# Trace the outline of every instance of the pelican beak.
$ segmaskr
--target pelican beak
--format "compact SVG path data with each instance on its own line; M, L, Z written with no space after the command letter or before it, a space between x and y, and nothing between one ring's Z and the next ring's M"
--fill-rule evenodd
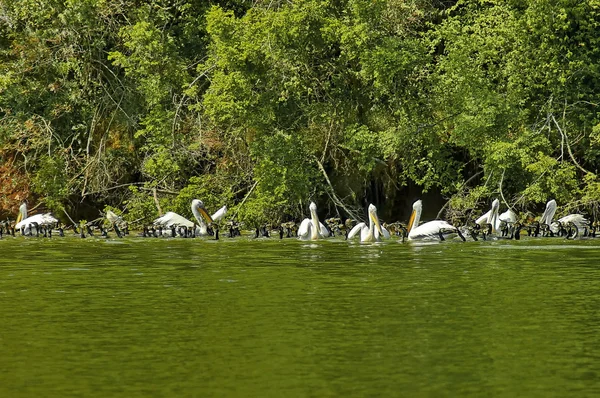
M381 237L382 236L384 235L378 217L374 214L370 214L370 217L372 221L373 221Z
M23 214L19 208L19 215L17 217L17 221L15 222L15 226L16 225L22 221L23 221Z
M416 216L416 210L413 210L413 211L410 217L407 228L407 232L408 234L411 230L413 226L414 221Z
M213 223L212 217L207 213L205 208L204 207L204 206L199 205L198 208L199 211L204 218L207 222L208 224Z

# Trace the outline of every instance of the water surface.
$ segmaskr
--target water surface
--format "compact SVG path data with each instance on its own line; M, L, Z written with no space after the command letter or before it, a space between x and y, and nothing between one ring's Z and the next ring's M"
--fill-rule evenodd
M223 239L219 241L178 239L4 238L0 245L0 397L126 396L131 397L205 397L472 396L598 396L600 392L600 240L575 242L558 239L527 239L517 242L448 242L418 245L394 241L368 245L337 240L309 243L288 239Z

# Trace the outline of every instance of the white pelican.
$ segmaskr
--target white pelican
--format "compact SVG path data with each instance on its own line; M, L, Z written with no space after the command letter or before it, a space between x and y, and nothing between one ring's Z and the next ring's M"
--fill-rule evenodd
M325 238L329 236L329 232L327 228L319 221L317 214L317 208L315 203L311 202L309 206L311 218L306 218L302 221L298 230L298 238L301 240L316 240Z
M106 217L115 232L119 238L122 238L123 236L128 234L128 227L127 223L123 220L122 216L119 216L115 213L109 209L106 213ZM106 230L102 233L106 236Z
M508 224L515 224L517 221L517 215L510 209L499 215L498 220L501 222L505 222Z
M193 199L191 205L191 210L197 222L197 224L176 213L172 212L168 212L162 216L154 220L152 224L166 228L170 228L173 226L184 226L188 228L193 228L196 224L197 226L195 233L198 236L207 235L208 231L208 223L210 223L218 221L224 217L227 211L227 207L224 206L211 216L206 211L204 204L201 200Z
M434 239L439 239L443 240L443 235L453 233L457 234L459 233L458 229L447 222L442 220L436 220L427 222L418 226L422 211L422 200L417 200L413 205L413 211L409 220L408 227L408 239L411 240ZM459 234L463 240L465 239Z
M371 203L368 208L369 220L369 226L362 222L353 227L351 231L348 234L347 238L350 239L357 235L360 230L360 238L361 242L373 242L380 241L382 237L386 238L386 239L390 238L390 234L387 229L381 226L378 218L377 211L376 207Z
M499 204L499 200L495 199L492 203L491 209L476 220L476 224L478 224L482 227L489 223L492 227L492 232L496 232L499 227L500 222L498 218Z
M52 213L38 214L28 217L27 206L26 202L23 202L19 209L19 214L17 218L17 223L15 226L15 230L22 231L23 234L29 234L32 227L38 228L41 226L54 226L59 221L50 214Z
M499 200L495 199L492 203L491 209L476 220L476 223L482 226L482 227L486 224L492 224L492 232L495 232L500 229L502 221L513 226L517 221L517 216L513 211L509 209L503 213L499 215Z
M17 219L17 223L27 218L28 216L27 202L25 201L23 201L19 208L19 214Z
M118 222L122 221L122 217L118 216L117 214L110 210L107 210L106 215L107 220L108 220L111 225L117 222Z
M540 224L545 224L549 226L551 231L555 234L558 233L561 226L565 226L571 223L575 225L578 229L584 229L589 225L589 221L581 214L570 214L563 217L554 222L552 220L555 214L557 209L557 205L554 199L547 202L546 208L540 220Z

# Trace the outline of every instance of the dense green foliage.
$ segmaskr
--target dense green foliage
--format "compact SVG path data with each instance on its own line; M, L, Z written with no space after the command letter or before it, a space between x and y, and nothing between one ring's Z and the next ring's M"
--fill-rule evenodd
M5 0L0 2L0 138L1 182L19 175L27 184L4 184L1 192L19 202L15 190L35 195L53 210L74 210L83 202L124 207L131 220L144 220L156 216L158 207L188 215L191 198L203 198L210 210L227 203L231 214L251 223L292 218L304 213L309 199L322 203L329 214L359 215L366 201L375 201L390 220L406 214L407 192L433 191L450 199L450 210L458 211L482 205L493 196L518 210L534 209L554 197L560 204L595 212L600 202L600 121L596 113L600 102L600 2L596 0L472 0L443 2L438 0L227 0L206 2L155 0L141 3L128 0L41 1Z

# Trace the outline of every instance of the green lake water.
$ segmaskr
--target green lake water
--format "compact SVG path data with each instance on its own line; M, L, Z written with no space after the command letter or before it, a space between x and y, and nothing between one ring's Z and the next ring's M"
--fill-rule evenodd
M600 240L575 242L558 239L524 239L520 241L471 242L358 244L338 240L310 243L295 240L223 238L219 241L182 239L6 238L0 240L0 397L382 397L395 396L418 397L494 396L513 397L600 397Z

